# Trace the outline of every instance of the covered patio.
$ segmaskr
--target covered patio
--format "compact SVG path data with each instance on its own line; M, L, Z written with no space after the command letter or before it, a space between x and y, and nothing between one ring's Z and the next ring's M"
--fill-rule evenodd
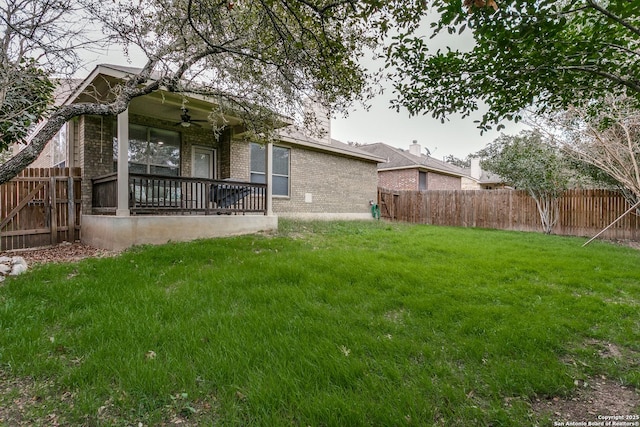
M264 172L259 180L248 176L249 165L245 159L236 155L233 141L241 139L246 130L241 119L233 116L212 115L215 105L213 100L197 95L178 95L160 90L132 101L127 110L109 120L86 117L77 124L78 143L83 159L83 191L91 197L83 200L82 241L97 247L116 250L139 244L156 244L254 232L277 228L277 220L272 211L272 170L273 147L271 143L264 145ZM117 80L126 78L129 71L126 67L99 66L66 102L81 102L87 97L109 98L110 89ZM224 129L216 134L215 129Z

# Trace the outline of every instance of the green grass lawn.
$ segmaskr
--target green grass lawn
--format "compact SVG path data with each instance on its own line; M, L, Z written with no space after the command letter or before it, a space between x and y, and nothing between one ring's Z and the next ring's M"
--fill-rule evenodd
M368 222L281 222L279 233L135 248L115 258L91 259L79 263L40 266L0 286L0 407L22 402L22 409L5 410L5 424L30 424L139 425L280 425L343 426L360 425L525 426L549 423L531 410L532 399L571 396L577 381L603 375L630 386L640 387L640 251L597 241L582 249L583 239L534 234ZM614 343L625 357L603 359L590 343Z

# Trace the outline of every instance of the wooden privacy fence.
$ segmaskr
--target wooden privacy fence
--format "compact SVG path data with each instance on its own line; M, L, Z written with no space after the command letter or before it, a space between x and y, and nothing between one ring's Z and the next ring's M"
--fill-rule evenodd
M49 168L44 169L25 169L20 175L8 182L0 185L0 250L11 250L52 245L65 241L72 242L80 238L80 227L81 187L80 168Z
M535 202L525 191L503 190L407 191L388 190L380 188L377 193L382 218L407 222L451 226L488 228L521 231L542 231L540 218ZM558 224L553 229L553 234L579 236L593 236L613 222L630 207L622 195L617 192L608 190L569 190L559 199L560 217ZM604 238L613 239L640 240L640 219L635 211L630 213L600 236Z

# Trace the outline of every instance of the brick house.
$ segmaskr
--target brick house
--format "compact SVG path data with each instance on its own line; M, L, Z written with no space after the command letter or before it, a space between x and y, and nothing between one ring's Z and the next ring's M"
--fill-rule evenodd
M408 150L399 149L383 143L377 143L358 146L361 150L382 158L382 162L378 164L378 186L385 189L392 190L424 191L429 190L470 190L504 188L504 183L500 177L482 170L478 159L472 159L471 168L462 168L434 158L422 152L421 146L415 140Z
M378 186L389 190L409 190L413 191L424 190L460 190L462 186L462 177L466 175L463 169L421 153L421 146L414 142L407 151L381 143L377 143L360 146L360 149L383 159L378 165Z
M330 138L329 116L324 117L325 137L309 137L288 127L280 128L278 141L262 145L246 140L242 120L226 115L224 131L216 138L208 118L212 104L199 96L189 96L185 109L184 96L158 91L146 96L134 99L127 110L116 117L82 116L69 121L52 140L32 167L80 167L82 171L82 240L89 244L110 249L120 249L136 244L156 243L245 233L276 228L278 216L320 219L370 219L370 203L377 195L376 166L380 159L374 155ZM139 70L115 65L99 65L63 102L67 104L86 101L99 94L105 94L115 82Z

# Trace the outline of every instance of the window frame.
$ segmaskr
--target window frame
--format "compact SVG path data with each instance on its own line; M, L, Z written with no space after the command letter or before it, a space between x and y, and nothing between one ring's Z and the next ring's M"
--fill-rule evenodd
M68 148L69 142L68 138L68 134L69 130L66 122L56 134L52 140L51 152L51 164L55 167L63 168L67 166ZM61 159L57 157L60 155Z
M273 149L285 150L288 154L287 159L288 159L287 166L287 174L277 173L274 172L273 163L275 159L275 154L272 158L271 170L273 178L282 178L286 179L286 184L287 194L278 194L274 192L275 187L272 183L272 196L276 198L291 198L291 153L292 151L290 147L273 144ZM250 174L250 182L255 183L266 183L266 172L263 170L258 171L253 169L254 160L253 157L254 147L258 147L263 153L260 160L262 160L261 164L264 165L266 156L265 145L259 144L251 141L250 146L249 172ZM262 179L253 179L256 177L262 177Z
M213 147L209 146L199 145L193 145L191 152L191 176L195 178L195 170L196 158L198 151L203 152L205 151L212 156L210 160L210 164L212 179L218 179L217 156L217 149Z
M132 174L132 165L135 167L144 167L145 171L140 173L152 175L174 177L181 177L183 152L182 141L182 133L174 130L134 123L128 123L129 137L128 171ZM151 137L153 130L157 131L174 133L177 137L177 145L178 151L177 166L173 167L153 162L153 156L150 151L150 147L153 142ZM131 143L132 127L137 127L145 130L146 138L146 145L144 149L144 163L131 160ZM117 144L118 144L116 132L114 132L113 142L114 146L114 171L117 171ZM157 168L162 168L176 172L172 174L163 174L157 172Z
M428 172L424 171L418 171L418 190L420 191L424 191L428 190Z

